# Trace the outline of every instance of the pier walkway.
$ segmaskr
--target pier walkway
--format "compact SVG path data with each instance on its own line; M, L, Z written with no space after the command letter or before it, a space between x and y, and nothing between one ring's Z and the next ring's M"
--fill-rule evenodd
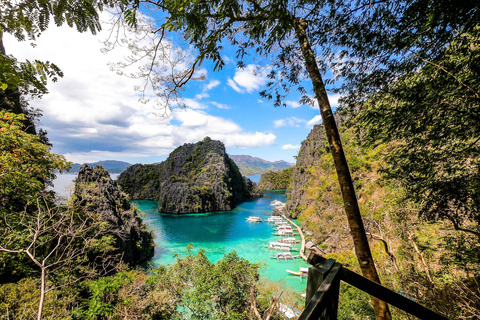
M300 227L288 218L287 218L285 214L282 213L282 217L288 221L297 228L301 237L301 245L300 254L301 258L307 261L307 258L305 254L305 238L303 233Z

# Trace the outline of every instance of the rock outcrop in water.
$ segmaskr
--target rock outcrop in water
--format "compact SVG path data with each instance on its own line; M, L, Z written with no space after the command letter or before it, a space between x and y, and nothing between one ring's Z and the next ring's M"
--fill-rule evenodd
M261 190L268 190L287 189L291 183L292 177L293 167L291 167L278 172L270 171L262 174L259 180L258 185Z
M234 161L227 155L223 143L206 137L203 141L192 144L185 144L175 149L163 163L152 165L142 165L138 164L128 168L116 179L123 189L133 199L140 199L159 200L159 212L179 214L208 212L215 211L227 211L232 209L236 203L252 197L259 197L263 194L256 188L256 184L247 178L242 176Z
M86 165L81 165L75 185L74 200L76 205L81 206L84 210L100 215L104 221L110 224L106 235L112 235L115 240L116 253L121 254L123 261L131 265L136 265L144 261L153 256L154 251L153 234L146 229L146 225L143 223L138 211L130 204L126 195L119 190L116 182L111 179L109 174L103 167L99 166L93 168Z

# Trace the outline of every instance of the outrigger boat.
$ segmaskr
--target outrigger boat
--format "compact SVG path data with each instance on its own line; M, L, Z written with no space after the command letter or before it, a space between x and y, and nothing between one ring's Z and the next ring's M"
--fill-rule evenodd
M270 242L269 246L268 244L268 249L275 250L285 251L289 251L292 250L292 244L288 243L272 242Z
M286 243L293 244L301 242L298 239L297 241L295 237L288 237L278 240L278 242L282 243Z
M274 200L269 204L272 206L280 206L285 205L284 203L280 201L275 199L276 200Z
M300 267L299 271L295 271L289 270L287 268L286 272L293 275L300 276L302 278L307 277L308 275L308 269L310 268Z
M273 216L269 217L266 221L269 222L275 222L273 223L280 222L284 222L282 217L278 216Z
M280 252L282 253L277 253L273 256L270 256L270 258L275 259L278 261L282 260L287 261L290 259L292 259L295 263L295 259L301 256L297 255L293 256L290 252Z
M273 235L286 236L291 236L298 235L298 234L293 232L293 230L289 230L283 229L285 230L279 230L276 232L272 233Z
M278 225L274 227L276 230L292 230L292 227L289 225Z
M260 217L254 216L250 216L245 220L252 222L262 222L262 219Z

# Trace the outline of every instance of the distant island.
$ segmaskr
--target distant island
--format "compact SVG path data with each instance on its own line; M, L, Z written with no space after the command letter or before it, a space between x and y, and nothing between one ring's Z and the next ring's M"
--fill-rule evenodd
M128 167L132 165L132 164L126 162L114 160L106 160L102 161L95 162L89 163L85 163L89 166L92 167L99 166L97 165L103 166L104 169L110 173L120 173L126 169ZM83 165L75 162L69 172L72 173L78 173L80 168Z
M295 165L294 163L290 163L282 160L273 162L262 159L257 157L253 157L248 155L229 155L235 162L243 175L247 175L262 174L271 171L277 172L291 167Z
M208 137L194 144L190 143L185 144L175 149L166 160L159 164L150 164L146 165L138 164L131 166L121 173L117 179L118 183L126 193L130 195L131 199L158 200L158 211L164 213L182 214L232 210L236 203L254 197L261 197L263 194L251 180L242 176L236 164L227 154L223 143Z

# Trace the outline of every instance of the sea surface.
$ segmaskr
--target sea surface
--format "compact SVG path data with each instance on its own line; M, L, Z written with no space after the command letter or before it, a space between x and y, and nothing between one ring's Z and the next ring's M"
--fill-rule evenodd
M305 292L307 280L286 273L286 268L297 272L300 267L306 267L310 266L300 258L286 262L270 258L276 252L266 248L270 241L277 241L279 237L271 234L274 232L273 225L263 222L249 222L245 220L250 216L258 216L263 219L267 219L273 208L270 204L274 199L285 202L285 191L264 191L264 197L241 203L231 211L185 215L178 215L162 214L157 211L158 203L154 201L139 200L131 202L144 213L144 220L153 231L154 229L156 246L154 256L151 261L155 265L167 265L173 262L175 253L181 256L186 255L187 247L191 242L194 246L193 252L199 249L203 249L210 261L215 262L222 258L224 254L234 251L240 256L254 263L262 263L261 276L271 280L298 293ZM54 191L61 192L61 196L68 196L69 192L65 185L71 185L76 176L75 174L64 174L58 176L54 183ZM259 175L247 176L253 181L258 182ZM299 251L292 251L292 255L299 255ZM293 247L300 248L300 243ZM111 175L113 179L118 175Z

